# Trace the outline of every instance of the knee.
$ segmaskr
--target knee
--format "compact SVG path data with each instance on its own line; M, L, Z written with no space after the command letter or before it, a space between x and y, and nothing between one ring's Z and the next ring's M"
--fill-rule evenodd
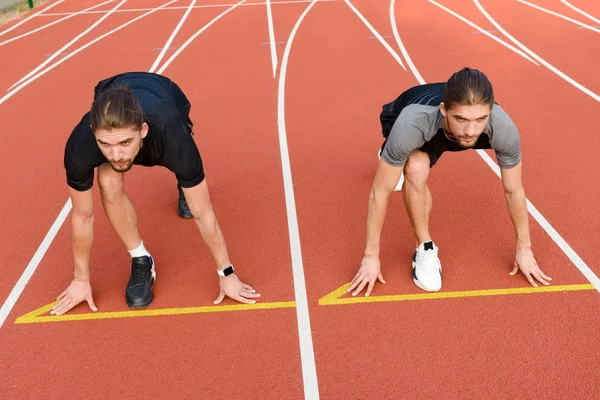
M122 174L115 171L108 165L104 164L98 168L98 181L101 197L105 200L110 202L114 201L117 197L123 193L123 178Z
M422 152L416 152L410 156L405 166L404 171L405 180L413 186L417 188L421 188L425 187L430 170L430 163L429 154Z

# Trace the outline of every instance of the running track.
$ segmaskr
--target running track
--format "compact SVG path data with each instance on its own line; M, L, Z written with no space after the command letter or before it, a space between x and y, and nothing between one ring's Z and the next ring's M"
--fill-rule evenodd
M11 30L19 21L0 28L0 57L2 61L0 112L3 155L0 174L4 189L0 198L2 278L0 282L0 393L2 398L181 398L344 399L383 398L594 398L600 390L600 343L597 339L600 264L597 155L600 149L596 127L600 119L600 31L600 5L590 0L530 2L487 0L351 1L223 2L175 1L158 11L168 0L64 1ZM167 170L135 168L126 176L128 191L137 209L142 237L157 261L156 300L145 313L128 313L123 298L130 260L106 220L95 188L96 210L92 278L98 312L92 320L85 302L65 316L51 319L44 309L68 285L72 272L70 245L67 193L62 166L63 143L91 101L93 87L101 78L127 70L162 72L179 83L189 96L215 210L241 278L255 286L264 296L248 310L230 300L211 308L217 293L217 276L194 223L177 218L175 180ZM446 79L453 71L468 65L485 71L493 82L497 99L517 123L522 137L525 187L531 210L530 226L535 257L558 291L530 293L524 276L509 277L514 255L514 239L492 153L471 151L443 156L429 178L434 201L430 229L441 250L445 285L440 293L428 299L411 283L410 263L414 242L399 193L391 198L383 234L381 262L386 285L378 284L371 298L352 298L342 292L359 266L363 250L366 203L380 143L379 108L409 86ZM68 16L72 16L29 35L20 36ZM140 16L135 22L101 37Z

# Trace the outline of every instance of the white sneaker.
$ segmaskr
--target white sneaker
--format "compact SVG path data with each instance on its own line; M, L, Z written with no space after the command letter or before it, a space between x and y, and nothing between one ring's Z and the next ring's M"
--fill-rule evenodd
M396 192L401 191L404 182L404 178L403 173L402 173L398 183L397 184L394 190ZM381 159L381 154L382 150L380 149L378 153L378 159Z
M432 241L428 241L421 244L416 250L413 257L413 281L417 286L426 291L439 291L442 286L442 270L441 263L438 257L438 249Z

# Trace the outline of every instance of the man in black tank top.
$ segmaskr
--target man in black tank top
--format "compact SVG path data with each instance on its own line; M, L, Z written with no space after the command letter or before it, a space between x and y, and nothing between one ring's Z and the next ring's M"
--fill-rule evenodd
M60 296L51 313L61 315L84 300L95 311L90 281L89 262L93 230L93 208L92 187L96 170L103 205L109 221L132 257L131 276L125 291L126 302L130 308L141 308L149 306L154 298L152 287L156 279L155 260L146 249L137 229L137 215L124 189L123 175L135 165L150 167L161 166L170 170L175 176L179 193L178 214L183 218L194 218L203 239L213 255L219 276L220 293L214 304L219 303L227 296L244 303L254 303L259 296L253 288L238 279L229 258L224 238L212 208L201 157L193 137L193 124L189 116L191 104L179 86L166 77L154 73L138 72L126 72L100 81L94 89L94 100L90 111L86 113L75 127L67 141L64 154L64 164L72 205L72 228L75 277L67 289Z

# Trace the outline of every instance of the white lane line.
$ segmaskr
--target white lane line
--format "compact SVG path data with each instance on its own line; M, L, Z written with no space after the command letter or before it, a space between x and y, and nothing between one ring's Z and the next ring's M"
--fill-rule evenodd
M74 38L60 49L54 52L55 53L33 70L23 77L9 88L8 91L9 91L36 73L46 65L48 64L62 53L78 40L92 30L113 13L117 9L128 0L123 0L118 4L106 14L100 18L93 24Z
M524 0L516 0L521 3L549 14L560 18L573 23L587 29L591 30L600 34L600 30L591 26L571 18L564 15L547 9Z
M561 0L561 2L575 11L585 16L596 23L600 25L600 19L596 18L590 14L578 8L567 1L565 0Z
M58 1L39 11L33 14L14 25L9 28L5 30L0 32L0 36L1 36L15 29L33 18L58 5L64 1L65 0L58 0Z
M52 22L20 35L7 40L3 42L0 42L0 46L4 45L35 33L54 25L76 16L87 12L88 11L102 6L115 1L116 0L107 0L107 1L78 12L71 14Z
M285 116L285 86L288 62L294 38L304 18L317 1L313 0L299 17L288 38L282 59L278 85L278 128L285 196L293 274L297 318L305 399L316 400L319 396L315 359L312 337L308 304L298 223L287 139Z
M163 65L156 73L161 74L172 62L194 39L203 32L225 15L245 2L247 0L241 0L241 1L231 6L220 14L199 30L186 41Z
M600 280L581 258L561 236L542 214L534 206L528 199L526 199L527 209L533 217L566 255L595 288L600 292ZM499 167L485 151L478 149L477 152L498 177L501 178L501 172ZM398 45L401 49L402 53L407 60L408 63L414 67L413 73L416 69L410 58L398 34ZM417 71L414 76L420 84L425 84L426 82ZM390 13L394 14L394 4L395 0L391 0ZM395 18L390 14L390 19L395 25Z
M395 0L391 0L390 5L390 20L392 28L393 34L399 47L401 52L409 67L413 74L420 83L423 79L409 56L401 40L397 27L395 15Z
M170 47L172 42L190 13L192 9L196 2L196 0L192 0L186 11L180 20L178 24L168 39L166 43L163 47L160 53L156 59L150 70L153 71L157 68L160 62L164 56L166 52Z
M72 206L70 197L63 207L61 211L49 230L19 279L11 291L0 310L0 327L1 327L11 311L44 256L70 211Z
M272 61L273 77L276 77L277 66L278 62L276 48L274 29L273 22L271 7L271 4L270 0L266 0L266 5L268 21L269 36L270 40L271 57Z
M168 5L179 0L172 0L157 8L147 12L133 19L110 31L104 34L82 46L50 66L46 68L22 83L4 96L5 97L0 98L0 104L3 103L26 86L64 62L95 43L112 34L145 17L159 10Z
M406 71L404 64L399 56L387 42L382 37L368 21L356 8L349 0L345 0L346 3L352 10L361 20L373 34L388 51L401 66Z
M298 0L276 1L270 0L271 5L296 4L309 3L313 0ZM213 4L211 5L198 5L193 8L219 8L228 7L233 4ZM132 12L147 11L152 9L150 8L133 8L131 9L122 9L117 11L118 13L125 12ZM244 7L257 6L261 6L266 4L266 2L257 2L253 3L248 3L243 5ZM50 13L46 14L40 15L42 17L53 16L68 15L72 13ZM166 7L164 10L172 10L185 9L185 6ZM318 0L318 2L338 2L342 0ZM103 13L107 11L94 11L87 14Z
M476 5L483 15L495 26L497 30L503 33L506 37L539 62L556 74L571 84L597 101L600 102L600 96L588 89L553 66L521 43L512 36L495 21L480 4L478 0L473 0Z
M540 65L536 62L526 54L521 51L508 43L490 33L467 19L446 7L442 5L434 0L428 0L433 4L444 10L467 24L473 27L485 35L508 48L514 52L525 58L536 65Z
M36 252L28 264L24 271L0 309L0 328L2 327L7 318L44 256L49 247L63 224L72 207L71 199L68 198L61 211L49 230ZM178 0L173 0L160 7L146 13L127 23L128 24L151 14L161 8L173 3ZM52 68L58 64L52 65Z

